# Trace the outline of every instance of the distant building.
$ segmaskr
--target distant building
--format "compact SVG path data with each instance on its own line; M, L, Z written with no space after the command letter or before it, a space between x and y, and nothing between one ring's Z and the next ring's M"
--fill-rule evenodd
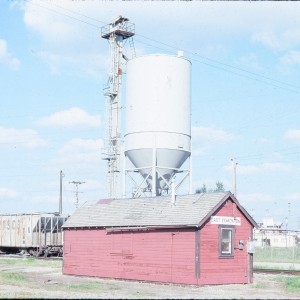
M275 223L273 218L267 218L263 219L263 223L258 223L259 227L254 229L253 239L256 247L269 247L267 246L276 247L294 247L298 245L297 233L287 230L283 228L283 223Z

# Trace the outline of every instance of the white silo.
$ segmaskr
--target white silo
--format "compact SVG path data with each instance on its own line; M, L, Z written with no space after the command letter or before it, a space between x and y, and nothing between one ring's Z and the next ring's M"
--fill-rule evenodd
M184 162L190 157L191 151L191 62L183 57L183 53L179 51L177 56L160 54L137 57L127 61L126 98L126 116L125 147L124 151L126 164L126 159L130 159L135 169L130 169L125 166L125 174L138 171L144 179L137 187L140 191L134 195L138 196L145 192L151 192L152 196L168 193L171 186L171 180L180 169ZM191 170L185 170L189 176Z

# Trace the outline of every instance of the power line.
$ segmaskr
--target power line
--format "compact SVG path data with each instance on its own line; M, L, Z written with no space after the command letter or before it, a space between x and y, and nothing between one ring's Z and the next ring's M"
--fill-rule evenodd
M275 82L283 85L291 87L295 89L299 89L299 87L288 83L273 79L269 77L252 72L243 69L238 67L234 66L215 60L202 56L197 53L190 51L186 49L183 49L185 52L190 54L190 55L198 57L209 62L202 61L196 58L191 58L191 60L207 65L210 67L216 68L223 71L231 73L235 75L239 76L272 86L292 92L299 93L292 89L275 84ZM102 28L93 24L72 16L57 11L53 9L47 8L37 4L31 3L53 12L73 19L87 24L97 28ZM154 42L176 50L178 49L178 47L152 39L140 34L136 34L136 35ZM51 3L50 4L70 12L75 14L80 15L103 24L107 24L107 23L73 11ZM225 68L231 68L241 72L244 72L248 74L274 82L274 83L267 82L257 78L236 72ZM252 158L250 156L242 157L242 159L254 159L261 158L268 154L257 154L256 156L252 156ZM148 44L139 40L135 40L146 45L160 49L164 51L172 52L161 47L154 46L153 44ZM297 153L298 154L300 152L290 152L285 155L289 155ZM225 67L217 66L221 65Z
M281 81L253 72L246 70L242 68L238 67L225 63L202 56L199 54L186 49L182 49L184 52L189 53L192 55L195 55L201 58L209 61L213 63L219 64L224 66L238 70L252 75L261 77L265 79L280 83L281 84L287 85L294 88L299 89L300 89L300 87L292 84ZM172 45L144 36L144 35L137 34L135 35L140 36L146 39L153 41L171 48L175 50L176 50L179 48ZM214 66L213 65L205 63L210 66ZM200 62L203 63L205 62Z
M60 15L65 16L69 18L73 19L86 24L97 28L100 29L101 27L88 22L78 18L76 18L67 14L63 13L60 12L50 8L40 5L36 3L31 2L31 4L42 8L55 13Z
M293 146L295 147L281 148L277 150L276 149L271 152L270 151L261 153L259 154L254 154L242 156L238 156L239 160L249 160L253 159L262 158L266 156L268 156L272 153L282 153L286 155L297 154L299 154L300 153L300 146ZM299 149L298 151L293 151L295 149ZM292 150L293 152L289 152Z
M210 63L199 60L194 58L189 58L189 59L208 66L214 68L242 77L249 79L268 85L291 92L299 94L300 87L295 85L278 80L274 79L270 77L253 72L216 60L211 59L207 57L201 55L196 52L191 51L187 49L181 49L185 52L198 57L208 61L212 63ZM55 13L65 16L86 24L100 29L101 27L86 21L58 11L35 3L32 4L40 7ZM70 12L74 14L79 15L102 24L106 24L109 22L104 22L100 20L93 18L70 9L64 8L61 6L48 2L48 4L52 5ZM143 38L176 50L178 50L178 47L150 38L144 35L138 34L135 35ZM152 47L160 49L164 51L171 52L171 51L143 42L139 40L135 39L136 41ZM231 68L236 70L242 72L258 77L257 78L251 77L247 75L235 72L225 68ZM262 78L262 79L271 81L279 84L284 85L282 86L259 79L258 78ZM225 67L222 67L216 65L221 65ZM288 86L292 88L284 87L284 86Z
M268 85L294 93L299 93L298 91L285 87L283 87L279 85L270 83L257 78L251 77L250 76L232 71L219 66L213 65L213 64L198 60L199 59L188 57L191 61L195 61L195 62L203 64L213 68L221 70L225 72L233 74L237 76L242 77L249 79ZM300 87L295 86L284 82L269 78L269 77L252 72L233 66L207 58L201 56L196 53L193 53L187 50L183 49L186 53L191 53L191 54L199 56L203 58L229 67L232 68L238 69L240 71L246 72L251 74L255 76L262 77L266 79L280 83L285 85L289 85L297 89L300 89ZM137 39L134 40L138 42L154 48L162 50L166 52L173 53L173 51L167 50L163 48L146 43ZM168 46L175 49L178 49L178 47ZM166 45L168 44L166 44L161 42L161 44ZM151 40L153 39L147 38Z
M100 23L105 25L109 22L103 22L98 19L91 17L81 13L79 13L70 9L68 9L59 5L52 3L49 4L52 5L62 9L70 12L77 15L83 16L89 19Z

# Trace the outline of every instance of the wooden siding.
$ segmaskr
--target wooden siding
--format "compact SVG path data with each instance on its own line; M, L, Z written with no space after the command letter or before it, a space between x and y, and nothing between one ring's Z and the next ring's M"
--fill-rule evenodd
M252 258L247 253L247 240L252 237L252 225L232 200L228 199L214 215L241 218L241 226L235 226L234 235L234 257L227 258L219 257L219 225L208 222L200 229L200 233L196 233L195 228L141 231L107 231L103 229L64 229L64 256L63 273L73 275L97 276L104 278L114 278L188 284L221 284L244 283L252 282ZM240 250L238 246L239 240L244 240L244 249ZM197 255L198 249L200 253L199 259Z
M189 284L196 284L195 271L195 229L183 230L164 230L145 232L108 232L104 230L98 230L94 229L88 230L64 230L64 259L63 274L94 276L110 278L117 278Z
M200 277L198 283L201 284L218 284L245 283L252 282L252 275L249 269L247 247L247 241L252 235L252 226L236 206L237 205L228 199L215 215L220 216L237 217L241 218L241 226L235 226L234 235L234 253L233 257L219 258L219 225L208 222L201 230L200 237ZM239 251L239 241L244 240L244 249ZM250 273L250 278L248 278Z

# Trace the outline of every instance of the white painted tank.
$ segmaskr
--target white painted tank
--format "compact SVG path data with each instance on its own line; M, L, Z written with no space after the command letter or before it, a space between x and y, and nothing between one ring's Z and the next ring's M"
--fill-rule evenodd
M143 56L131 59L127 64L126 95L126 121L125 144L125 154L145 179L154 164L155 163L157 168L156 189L157 195L165 185L163 177L168 181L174 175L174 171L178 170L190 155L191 133L191 110L190 106L191 82L191 62L184 58L182 52L178 52L178 56L164 55L151 55ZM146 180L152 188L152 175ZM153 160L153 151L155 148L155 162Z

